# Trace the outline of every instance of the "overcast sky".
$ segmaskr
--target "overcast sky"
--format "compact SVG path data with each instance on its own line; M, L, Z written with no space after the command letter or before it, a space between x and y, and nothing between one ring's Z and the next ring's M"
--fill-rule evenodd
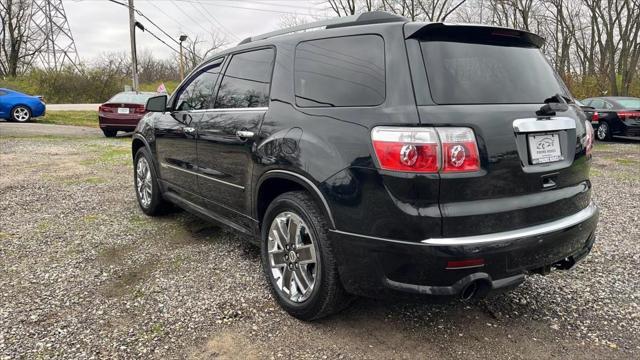
M325 1L317 0L134 0L134 6L155 23L177 39L182 32L192 38L198 35L200 39L210 39L210 32L222 33L230 43L234 44L244 38L277 29L283 16L293 16L287 13L295 13L301 15L314 14L319 17L327 14ZM63 0L66 12L81 60L90 61L107 52L130 52L127 8L105 0ZM165 58L172 57L173 51L151 36L138 30L137 35L138 51L151 50L155 56ZM144 18L137 16L137 20L164 40L177 48L170 40ZM129 0L116 0L125 3Z

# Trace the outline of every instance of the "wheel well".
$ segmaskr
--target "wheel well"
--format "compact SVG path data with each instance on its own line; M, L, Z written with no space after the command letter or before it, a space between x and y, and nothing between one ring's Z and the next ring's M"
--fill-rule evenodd
M132 143L132 157L136 158L135 157L136 154L139 149L145 146L143 141L139 139L134 139Z
M264 215L269 205L275 198L284 193L292 191L308 191L305 187L294 181L287 179L274 177L265 180L259 187L257 199L257 212L258 220L262 221Z

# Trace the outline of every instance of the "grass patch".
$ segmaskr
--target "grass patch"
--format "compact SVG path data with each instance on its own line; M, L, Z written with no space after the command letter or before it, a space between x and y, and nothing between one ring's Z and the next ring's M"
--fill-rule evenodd
M618 158L614 159L614 161L620 164L624 165L628 165L630 166L635 165L639 162L637 160L631 159L621 158Z
M84 184L97 185L101 184L106 183L106 179L99 177L89 177L87 178L75 179L69 180L65 180L63 183L66 185L73 185Z
M36 121L40 123L50 124L79 126L98 127L98 111L47 111L45 116L37 119Z
M121 141L125 146L114 145L92 144L88 146L93 154L90 159L80 161L80 165L91 165L108 164L125 165L130 163L131 161L130 149L128 143L131 139L126 139L125 141Z
M99 216L97 215L87 215L83 217L83 221L86 223L92 223L98 220L99 218Z
M100 155L100 162L115 163L120 162L123 160L130 160L130 156L131 150L128 148L111 148L103 151Z
M590 171L590 176L595 177L602 177L603 175L602 171L600 169L596 168L591 168Z
M45 232L50 228L52 224L48 221L47 220L43 220L37 224L37 230L40 232Z

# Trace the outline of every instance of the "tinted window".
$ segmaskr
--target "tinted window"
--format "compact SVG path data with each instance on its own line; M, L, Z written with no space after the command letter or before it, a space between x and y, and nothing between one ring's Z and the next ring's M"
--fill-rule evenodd
M334 106L373 106L382 104L385 99L385 68L384 45L383 39L376 35L362 35L301 42L297 47L295 55L295 92L297 105L303 107Z
M220 70L220 66L222 62L219 63L206 68L197 75L187 86L188 87L182 89L180 94L176 103L176 110L196 110L211 109L212 107L215 84Z
M623 108L628 109L640 109L640 99L618 99L617 101Z
M548 98L558 93L562 94L566 93L551 67L537 48L443 41L423 41L422 50L433 100L439 104L531 103L542 103Z
M142 93L124 92L115 95L107 102L112 103L117 103L140 104L146 104L147 99L153 96L160 95L156 93Z
M225 73L219 89L215 104L215 108L239 108L262 107L268 106L271 75L272 71L275 51L271 48L237 54L233 56Z
M604 107L604 103L603 101L598 99L593 99L591 103L591 106L597 109L603 109Z

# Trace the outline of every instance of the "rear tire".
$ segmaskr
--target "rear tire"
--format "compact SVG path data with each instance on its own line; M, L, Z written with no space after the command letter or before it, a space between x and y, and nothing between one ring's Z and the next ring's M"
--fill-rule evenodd
M103 128L105 129L102 129L103 133L104 133L105 137L110 138L112 138L116 136L118 131L114 129L107 128Z
M149 216L157 216L165 213L172 207L163 199L158 181L157 174L153 164L152 157L146 148L142 146L136 153L134 160L134 186L138 203L142 211Z
M607 121L603 121L601 122L600 122L596 131L596 136L599 141L609 141L612 139L611 128Z
M32 115L31 111L28 107L20 105L14 107L11 111L11 120L16 122L20 122L22 123L27 122L31 119Z
M263 269L273 295L281 307L291 315L301 320L310 321L334 314L348 306L352 297L344 289L340 281L335 256L327 235L329 227L326 217L318 208L315 202L305 191L295 191L279 195L267 208L261 230L261 250ZM289 286L285 286L285 279L289 279ZM284 275L290 269L288 275Z

